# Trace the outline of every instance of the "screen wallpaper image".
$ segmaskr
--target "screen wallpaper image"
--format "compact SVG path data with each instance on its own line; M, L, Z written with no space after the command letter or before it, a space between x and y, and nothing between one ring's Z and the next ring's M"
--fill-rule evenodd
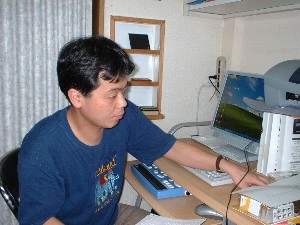
M233 74L228 74L218 110L215 119L214 126L227 131L255 141L259 141L262 129L262 113L249 107L242 99L247 98L254 100L264 102L264 80L260 78L252 77L248 76L244 76Z

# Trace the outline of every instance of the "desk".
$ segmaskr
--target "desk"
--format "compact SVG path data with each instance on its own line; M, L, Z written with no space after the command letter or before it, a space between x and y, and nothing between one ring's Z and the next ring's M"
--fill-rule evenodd
M182 219L197 219L202 218L194 212L195 207L202 202L192 195L188 196L178 197L174 198L160 199L155 198L135 177L131 170L131 165L133 164L140 163L136 160L134 161L128 161L126 167L125 173L125 177L128 182L147 203L157 212L162 216L171 218ZM203 225L216 225L221 224L220 221L209 219Z
M175 162L163 157L155 161L155 165L157 166L175 181L189 191L193 195L191 196L165 199L159 200L152 196L135 178L131 171L130 165L135 162L128 162L125 174L125 178L131 185L153 209L163 216L174 218L188 219L199 218L194 212L194 207L203 202L204 202L212 208L225 216L229 198L229 194L234 186L233 184L214 187L211 186L206 183ZM245 225L261 225L260 222L233 209L232 206L238 204L238 196L233 194L228 211L228 218L236 224ZM190 139L181 139L184 141L202 148L204 147L202 145ZM213 220L207 220L204 225L213 224L217 224L217 221Z

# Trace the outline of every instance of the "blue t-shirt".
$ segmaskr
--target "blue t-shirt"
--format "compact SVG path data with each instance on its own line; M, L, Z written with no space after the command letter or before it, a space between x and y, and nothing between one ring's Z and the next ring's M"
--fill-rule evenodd
M73 133L67 121L67 107L38 122L26 136L23 141L20 152L18 169L20 189L19 221L21 225L30 224L42 224L52 216L57 218L67 225L114 225L118 212L118 204L123 185L127 151L141 161L149 164L165 154L173 145L176 141L173 136L165 133L144 116L136 106L128 101L128 105L125 110L125 117L113 128L105 129L103 135L101 143L96 146L88 146L79 141Z

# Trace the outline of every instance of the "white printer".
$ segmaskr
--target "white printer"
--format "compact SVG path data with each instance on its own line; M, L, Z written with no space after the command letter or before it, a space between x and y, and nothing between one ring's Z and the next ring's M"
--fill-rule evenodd
M271 68L266 72L264 77L265 83L265 103L270 106L279 107L294 106L292 107L300 108L300 60L288 60L277 64Z

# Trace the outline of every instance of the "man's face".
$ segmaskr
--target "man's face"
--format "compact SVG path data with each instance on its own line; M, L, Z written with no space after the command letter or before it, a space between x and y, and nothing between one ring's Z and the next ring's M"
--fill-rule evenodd
M100 86L95 90L88 96L82 98L81 104L79 109L81 116L85 119L88 124L96 127L107 128L111 128L115 126L124 115L125 111L124 108L128 105L124 96L127 86L127 79L122 80L117 83L106 81L100 78Z

